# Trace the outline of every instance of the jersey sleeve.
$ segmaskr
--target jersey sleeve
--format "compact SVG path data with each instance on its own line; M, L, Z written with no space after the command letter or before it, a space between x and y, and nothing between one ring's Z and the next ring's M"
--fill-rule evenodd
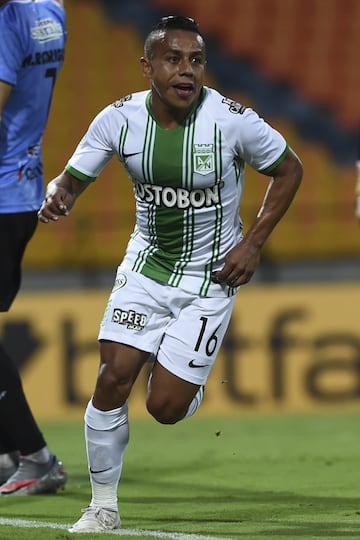
M239 136L235 144L239 154L249 165L259 172L268 173L278 165L284 158L289 150L285 139L280 133L261 118L256 112L251 109L246 109L243 113L243 124L239 132Z
M261 118L253 109L244 106L222 95L211 88L208 95L210 105L211 113L215 120L219 125L226 139L227 144L233 151L236 156L247 163L256 170L263 173L268 173L280 163L287 154L288 148L286 141L282 135L268 123Z
M16 23L10 10L5 9L0 11L0 80L12 85L17 84L18 74L22 64L23 50L22 38L20 34L20 27Z
M114 155L118 153L119 134L121 126L126 121L119 112L112 106L108 106L95 117L67 164L66 168L72 175L81 180L88 181L94 181Z

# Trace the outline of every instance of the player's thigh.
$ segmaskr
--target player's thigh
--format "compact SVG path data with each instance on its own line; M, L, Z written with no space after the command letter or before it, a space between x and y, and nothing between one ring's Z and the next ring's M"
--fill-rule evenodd
M138 374L142 367L149 357L149 353L125 344L103 340L100 340L100 360L99 379L105 379L107 378L119 385L123 384L132 383L136 380Z
M205 384L220 348L222 342L230 320L234 301L234 297L214 298L195 297L192 302L186 304L176 317L169 323L159 349L157 357L158 362L171 373L177 377L198 386Z
M129 397L132 387L141 369L149 356L149 353L145 352L124 344L104 340L100 340L100 366L95 388L93 400L95 406L100 409L105 410L113 409L122 406Z

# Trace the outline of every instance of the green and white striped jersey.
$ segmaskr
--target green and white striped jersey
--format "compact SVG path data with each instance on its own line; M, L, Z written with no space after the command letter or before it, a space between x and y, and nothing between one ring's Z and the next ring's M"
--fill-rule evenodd
M127 267L155 280L204 296L229 296L237 291L225 285L211 283L211 274L223 267L225 254L242 239L242 224L239 214L239 209L243 188L245 162L258 171L269 172L285 158L287 145L283 137L253 111L225 97L213 89L204 87L200 102L180 127L172 130L163 129L156 121L150 109L151 91L134 93L110 105L97 115L67 165L67 170L77 178L86 181L94 181L114 155L123 163L133 183L136 202L136 225L128 245L123 263Z

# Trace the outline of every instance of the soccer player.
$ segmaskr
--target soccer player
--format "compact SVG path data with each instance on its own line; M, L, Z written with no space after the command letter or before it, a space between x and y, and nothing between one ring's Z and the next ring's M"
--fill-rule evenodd
M37 213L43 199L43 171L41 149L42 137L47 122L54 84L64 58L64 48L66 39L65 12L62 0L0 0L0 250L1 254L0 275L0 312L8 312L21 285L21 264L25 248L34 233L37 223ZM19 374L12 360L0 343L0 485L0 495L26 495L53 492L65 485L66 475L62 464L49 449L35 420L25 396Z
M141 65L144 77L149 80L151 88L125 97L107 107L97 115L62 173L49 183L38 217L43 223L68 215L77 197L95 180L112 157L116 156L125 167L133 183L136 200L136 225L117 273L114 285L100 327L100 366L94 392L85 412L86 445L92 496L89 506L69 531L77 533L120 529L117 494L124 454L129 438L127 401L134 383L145 362L152 358L154 362L148 383L147 409L156 420L165 424L173 424L196 413L203 396L203 389L228 325L236 293L252 276L258 263L262 246L291 203L302 179L302 164L282 136L252 110L225 97L213 89L204 86L206 57L204 40L195 21L187 17L173 16L162 18L146 39ZM256 218L244 236L239 208L243 187L245 162L270 178L265 198Z

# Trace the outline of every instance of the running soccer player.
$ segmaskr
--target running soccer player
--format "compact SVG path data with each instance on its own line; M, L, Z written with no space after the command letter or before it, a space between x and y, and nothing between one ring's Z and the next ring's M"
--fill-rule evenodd
M141 62L143 75L150 81L151 90L131 94L105 108L94 120L62 173L49 183L39 215L40 221L47 223L69 213L76 199L100 174L112 157L116 156L125 167L133 183L136 200L136 225L117 273L113 289L106 307L99 334L101 363L94 392L85 412L86 445L92 493L90 505L69 531L76 533L105 531L121 528L117 495L124 454L129 438L127 401L134 383L141 369L150 357L155 359L148 384L147 409L156 420L165 424L173 424L196 413L203 396L203 389L229 323L235 296L240 286L248 282L256 269L262 246L291 203L302 179L302 164L283 137L253 111L225 97L215 90L204 86L206 57L204 40L195 21L186 17L164 17L147 37ZM260 212L244 236L239 209L243 186L245 162L271 179Z
M41 146L44 130L47 122L54 84L64 58L64 48L66 39L65 12L62 0L0 0L0 251L1 255L0 274L0 312L8 312L21 285L21 265L24 251L35 230L37 223L37 213L43 199L43 172ZM65 485L66 475L62 464L49 449L26 400L19 374L14 363L0 343L0 495L27 495L54 492Z

